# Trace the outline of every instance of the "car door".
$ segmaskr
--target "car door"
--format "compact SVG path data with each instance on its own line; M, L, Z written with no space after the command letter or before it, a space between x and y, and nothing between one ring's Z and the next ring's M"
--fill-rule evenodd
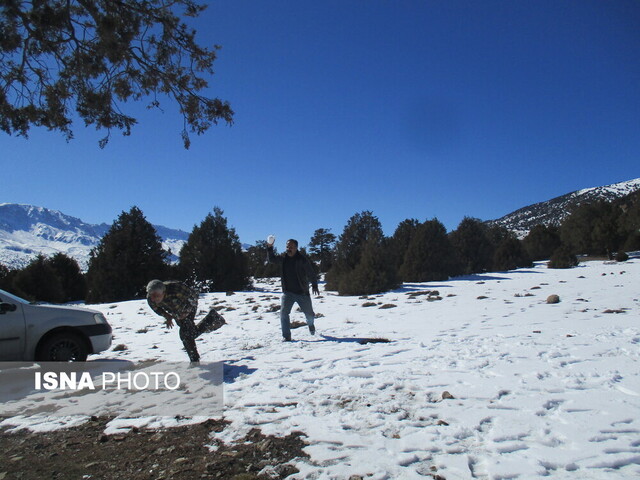
M23 307L20 303L0 294L0 361L5 361L22 360L24 355L26 328ZM12 305L15 305L15 309L13 309Z

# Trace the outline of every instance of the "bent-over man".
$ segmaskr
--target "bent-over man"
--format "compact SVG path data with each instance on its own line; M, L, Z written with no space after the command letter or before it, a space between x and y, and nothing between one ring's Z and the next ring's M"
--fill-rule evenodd
M157 314L165 318L165 326L172 329L174 320L178 324L180 337L191 362L194 363L199 362L200 357L197 349L195 340L203 333L216 330L226 323L224 318L213 308L197 326L194 321L197 311L198 293L180 282L176 281L168 281L152 280L147 286L147 300L150 307Z

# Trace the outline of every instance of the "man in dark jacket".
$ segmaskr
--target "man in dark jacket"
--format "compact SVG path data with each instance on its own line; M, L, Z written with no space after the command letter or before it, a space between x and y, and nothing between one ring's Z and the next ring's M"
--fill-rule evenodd
M172 281L163 282L159 280L152 280L147 286L147 300L150 307L157 314L165 318L165 323L168 328L172 328L174 319L179 327L179 334L191 362L198 363L200 358L196 345L196 338L203 333L216 330L226 323L223 317L213 308L197 326L194 321L197 311L198 293L180 282Z
M312 291L315 295L319 295L317 276L314 268L309 259L298 250L298 240L291 239L287 241L285 254L276 257L273 250L273 242L267 243L268 262L282 264L282 271L281 275L283 295L281 301L281 324L282 334L285 341L291 341L290 320L290 313L293 306L296 302L305 315L310 333L314 335L316 330L314 323L315 316L309 292L309 282L312 286Z

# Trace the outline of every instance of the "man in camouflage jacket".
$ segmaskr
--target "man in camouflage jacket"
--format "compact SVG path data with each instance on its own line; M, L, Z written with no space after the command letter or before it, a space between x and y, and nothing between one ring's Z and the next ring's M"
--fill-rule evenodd
M202 333L209 332L217 329L226 323L222 316L213 308L197 326L194 320L197 312L198 293L180 282L172 281L163 282L159 280L152 280L147 286L147 300L150 307L157 314L165 318L165 323L168 328L173 328L173 319L178 324L180 337L191 362L198 362L200 358L195 341Z

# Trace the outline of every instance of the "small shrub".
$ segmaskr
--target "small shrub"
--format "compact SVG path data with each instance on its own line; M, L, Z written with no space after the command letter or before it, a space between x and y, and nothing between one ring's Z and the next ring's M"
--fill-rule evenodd
M629 258L628 254L623 251L621 251L616 254L615 259L618 262L625 262L630 259Z
M547 264L548 268L557 269L565 269L572 268L578 265L579 262L576 256L565 246L560 246L552 255L550 260Z

